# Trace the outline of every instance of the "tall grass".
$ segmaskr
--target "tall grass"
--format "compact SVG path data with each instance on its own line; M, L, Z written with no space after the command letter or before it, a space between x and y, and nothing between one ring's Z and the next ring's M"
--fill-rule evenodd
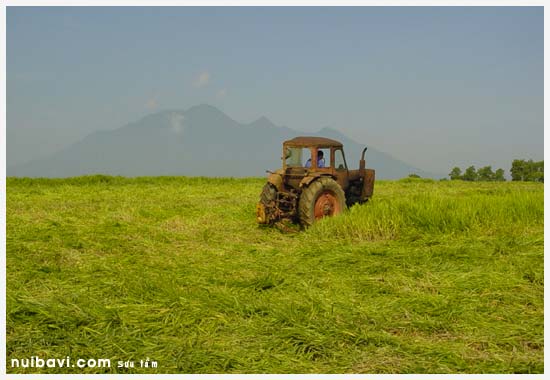
M439 190L380 199L374 197L366 206L352 207L350 211L337 218L327 219L315 225L310 233L320 236L327 236L338 239L369 240L397 239L415 234L462 234L466 233L483 234L493 234L497 232L522 230L543 223L543 192L528 192L518 189L509 191L501 191L491 194L473 194L459 197L447 194Z
M150 358L159 362L158 368L7 368L9 373L524 373L544 373L543 185L539 184L438 182L429 180L377 181L373 199L334 218L322 220L306 231L287 233L257 226L254 212L265 179L217 179L176 177L138 178L94 176L63 179L7 179L7 292L6 329L8 365L11 358L109 358L114 362Z

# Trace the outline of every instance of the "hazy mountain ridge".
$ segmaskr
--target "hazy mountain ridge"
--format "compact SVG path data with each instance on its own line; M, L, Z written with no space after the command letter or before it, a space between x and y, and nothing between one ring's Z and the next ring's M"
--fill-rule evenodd
M130 176L182 175L193 176L226 176L241 177L265 175L265 171L280 168L281 142L300 135L312 135L328 137L341 141L344 145L347 164L350 169L356 168L364 145L355 142L335 129L325 128L314 134L296 131L287 127L277 126L264 116L248 124L238 123L213 106L199 105L185 111L175 110L166 110L149 115L137 121L112 131L98 131L50 156L7 168L8 176L47 177L66 177L99 173L104 174ZM434 177L434 175L413 167L369 146L366 156L367 166L377 170L377 179L401 178L415 172L424 177Z

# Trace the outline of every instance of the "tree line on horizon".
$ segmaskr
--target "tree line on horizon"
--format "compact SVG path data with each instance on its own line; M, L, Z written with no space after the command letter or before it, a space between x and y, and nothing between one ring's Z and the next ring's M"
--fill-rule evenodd
M510 170L512 181L523 181L544 182L544 161L540 161L536 162L532 160L514 159ZM497 169L494 173L491 166L487 166L477 169L472 165L463 172L459 167L454 167L449 174L450 180L479 181L506 181L504 174L505 171L501 168Z

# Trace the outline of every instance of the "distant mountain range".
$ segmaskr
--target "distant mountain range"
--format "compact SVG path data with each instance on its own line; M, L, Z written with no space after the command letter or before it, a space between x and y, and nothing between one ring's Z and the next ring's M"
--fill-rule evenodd
M283 141L301 135L323 136L343 142L349 169L358 168L360 155L364 145L353 141L334 129L325 128L316 133L306 133L275 125L265 117L248 124L238 123L213 106L199 105L185 111L171 110L159 112L115 130L96 132L50 156L6 168L8 176L27 177L66 177L93 174L103 174L129 176L152 176L169 175L243 177L264 176L267 170L273 170L281 166L281 145ZM366 156L367 167L374 168L378 179L396 179L415 173L423 177L437 177L435 175L409 165L369 146Z

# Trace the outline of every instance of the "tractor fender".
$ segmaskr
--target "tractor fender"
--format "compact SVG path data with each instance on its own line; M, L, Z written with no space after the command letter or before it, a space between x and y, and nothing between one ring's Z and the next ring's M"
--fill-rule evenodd
M278 170L277 172L271 173L268 177L267 182L270 183L276 187L277 191L283 191L283 180L282 173L278 173Z
M315 180L321 177L327 177L334 178L330 174L314 173L307 176L302 179L299 185L300 188L306 187Z

